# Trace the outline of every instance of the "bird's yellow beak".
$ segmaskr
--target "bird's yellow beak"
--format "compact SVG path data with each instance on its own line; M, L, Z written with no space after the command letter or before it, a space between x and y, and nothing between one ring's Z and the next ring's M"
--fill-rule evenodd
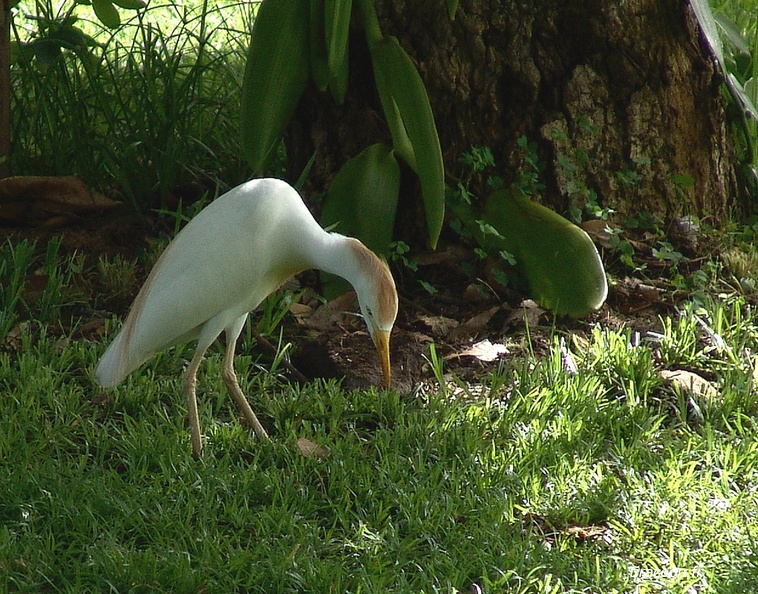
M390 332L377 330L374 334L374 342L380 357L385 383L385 386L388 390L391 386L391 374L390 351Z

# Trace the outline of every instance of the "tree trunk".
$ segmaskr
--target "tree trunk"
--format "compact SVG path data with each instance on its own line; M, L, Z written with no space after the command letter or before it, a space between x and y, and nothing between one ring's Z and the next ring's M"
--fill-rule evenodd
M10 0L0 0L0 179L10 175L10 98L11 94L10 83L10 22L11 18L10 5Z
M570 203L581 208L588 195L595 196L600 206L615 210L620 220L648 211L667 219L685 214L710 215L716 222L747 211L748 197L738 180L737 156L728 135L720 72L700 43L698 29L688 3L677 0L629 0L620 3L603 0L546 0L539 2L516 0L461 0L454 22L449 19L443 0L374 0L384 34L395 35L414 60L426 84L438 128L449 184L462 172L458 157L473 146L489 147L496 159L498 173L506 183L517 178L522 156L516 141L523 136L536 144L540 161L544 164L542 201L564 214ZM328 95L308 90L285 137L292 174L299 174L315 152L308 191L322 191L345 161L373 142L390 140L375 90L369 57L359 20L354 15L350 51L350 86L344 106L336 106ZM414 219L419 236L423 236L422 213L414 183L405 183L398 218Z

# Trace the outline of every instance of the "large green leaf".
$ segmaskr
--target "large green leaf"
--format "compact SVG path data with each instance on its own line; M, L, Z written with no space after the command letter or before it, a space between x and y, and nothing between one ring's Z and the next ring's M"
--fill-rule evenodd
M725 82L732 96L741 107L743 118L749 117L758 122L758 110L738 79L729 70L726 60L717 22L714 17L708 0L690 0L690 4L706 43L719 64L725 78ZM722 29L726 30L722 24Z
M603 265L596 248L587 233L563 217L518 192L499 190L489 197L482 219L492 227L488 230L486 225L472 226L475 235L482 245L492 251L505 250L515 255L518 266L527 281L531 295L542 305L560 314L580 317L600 307L607 297L607 282Z
M122 8L132 10L139 10L147 6L147 2L144 0L114 0L114 4Z
M381 254L386 254L392 238L400 181L400 169L391 148L379 143L370 146L347 162L336 175L328 189L321 218L321 225L333 227L339 233L357 237L370 249Z
M325 0L324 25L325 41L328 57L328 64L330 75L330 89L336 102L340 104L344 101L348 80L348 51L349 31L352 8L352 0Z
M427 223L430 243L435 248L442 228L444 216L444 165L434 118L424 84L413 62L395 37L387 36L370 44L370 48L377 86L398 154L406 160L419 176Z
M258 10L253 27L250 47L248 52L242 92L241 128L243 153L255 171L260 170L280 138L295 109L308 79L310 69L309 58L309 32L310 10L309 0L263 0Z
M101 22L106 26L113 29L118 28L121 24L119 12L110 0L92 0L92 6L96 15Z
M453 20L455 19L455 15L458 7L458 0L447 0L447 5L449 18Z
M325 91L328 87L330 75L329 70L327 51L324 32L324 22L325 0L310 0L309 36L310 46L310 73L312 79L320 91Z
M410 139L401 114L392 93L392 87L387 75L394 76L391 63L384 67L378 67L375 61L374 72L377 90L385 117L392 139L394 153L405 161L416 172L416 159L412 143ZM381 59L383 55L376 59Z
M328 190L321 218L321 224L326 227L333 227L337 232L358 238L373 251L380 254L386 254L392 238L400 183L400 172L398 163L390 147L379 143L370 146L346 163L335 176ZM346 282L326 273L322 273L322 288L325 296L330 299L349 289Z

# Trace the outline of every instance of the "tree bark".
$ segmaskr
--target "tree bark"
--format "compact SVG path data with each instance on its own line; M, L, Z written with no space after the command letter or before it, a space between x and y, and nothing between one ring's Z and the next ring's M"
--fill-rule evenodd
M461 0L455 20L450 20L442 0L375 0L384 35L395 35L413 58L426 85L436 120L448 177L452 185L461 171L459 156L473 146L489 146L497 162L497 173L507 183L517 178L522 156L516 141L523 135L537 146L545 189L539 199L564 214L570 203L582 207L578 186L595 193L600 206L615 210L620 220L646 211L668 219L685 214L710 215L716 222L747 211L748 196L738 178L738 159L729 136L719 70L700 43L697 25L688 4L679 0L628 0L620 3L603 0ZM354 17L350 51L350 86L344 106L336 106L328 95L309 88L285 137L291 171L298 174L315 152L316 158L310 176L310 191L322 191L345 161L373 142L390 142L375 89L369 56L359 19ZM399 218L423 218L415 185L407 175L400 202ZM487 192L483 184L474 191Z
M11 94L10 81L10 21L11 17L10 6L10 0L0 0L0 179L10 175L10 98Z

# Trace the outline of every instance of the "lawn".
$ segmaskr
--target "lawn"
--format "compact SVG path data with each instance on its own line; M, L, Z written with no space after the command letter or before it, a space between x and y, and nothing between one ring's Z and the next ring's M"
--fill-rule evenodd
M621 316L615 302L581 322L531 318L512 332L483 330L509 350L494 362L463 363L442 340L419 341L415 306L404 299L395 338L415 345L415 359L427 376L411 390L348 389L334 379L295 384L280 362L298 345L286 300L274 298L253 321L279 348L277 358L263 354L252 333L246 331L236 359L241 385L273 440L261 444L241 423L221 380L222 348L213 348L200 372L198 397L205 445L203 458L193 460L180 379L193 345L180 346L157 356L110 393L93 382L93 368L117 328L134 291L167 239L191 212L171 211L171 190L183 179L199 180L208 194L243 180L248 172L239 158L237 108L247 15L215 9L183 13L181 8L143 27L134 21L114 37L101 32L88 60L80 47L41 68L38 57L15 65L24 83L14 87L17 173L75 173L150 219L139 255L76 250L49 231L3 230L0 266L0 592L160 592L181 593L274 592L739 593L758 591L758 324L755 319L758 255L754 248L758 226L745 224L704 231L701 248L712 256L683 256L659 227L653 232L650 268L617 247L605 253L614 299L631 279L652 284L658 299ZM735 1L725 3L742 29L755 35L755 16ZM703 383L678 385L665 373L687 371Z
M678 313L661 319L649 333L605 327L602 316L570 332L558 326L530 328L524 347L465 381L445 369L445 361L426 350L431 378L412 393L376 390L345 390L335 381L293 385L278 369L268 370L249 339L240 350L238 367L243 387L274 440L263 444L237 422L237 413L220 380L221 348L211 354L200 375L201 423L207 439L203 459L192 459L180 378L192 345L160 354L111 394L97 388L90 375L107 339L82 332L83 320L62 333L53 323L19 322L4 339L0 359L3 410L0 419L0 584L10 592L386 592L747 592L758 588L758 440L755 427L758 410L758 335L753 308L744 297L721 293L682 305ZM666 383L659 373L667 369L688 369L708 380L710 389L695 393ZM304 439L326 448L309 457L301 447ZM65 278L72 260L60 255L57 266ZM69 303L45 301L44 291L34 303L63 308ZM533 350L529 336L545 346Z

